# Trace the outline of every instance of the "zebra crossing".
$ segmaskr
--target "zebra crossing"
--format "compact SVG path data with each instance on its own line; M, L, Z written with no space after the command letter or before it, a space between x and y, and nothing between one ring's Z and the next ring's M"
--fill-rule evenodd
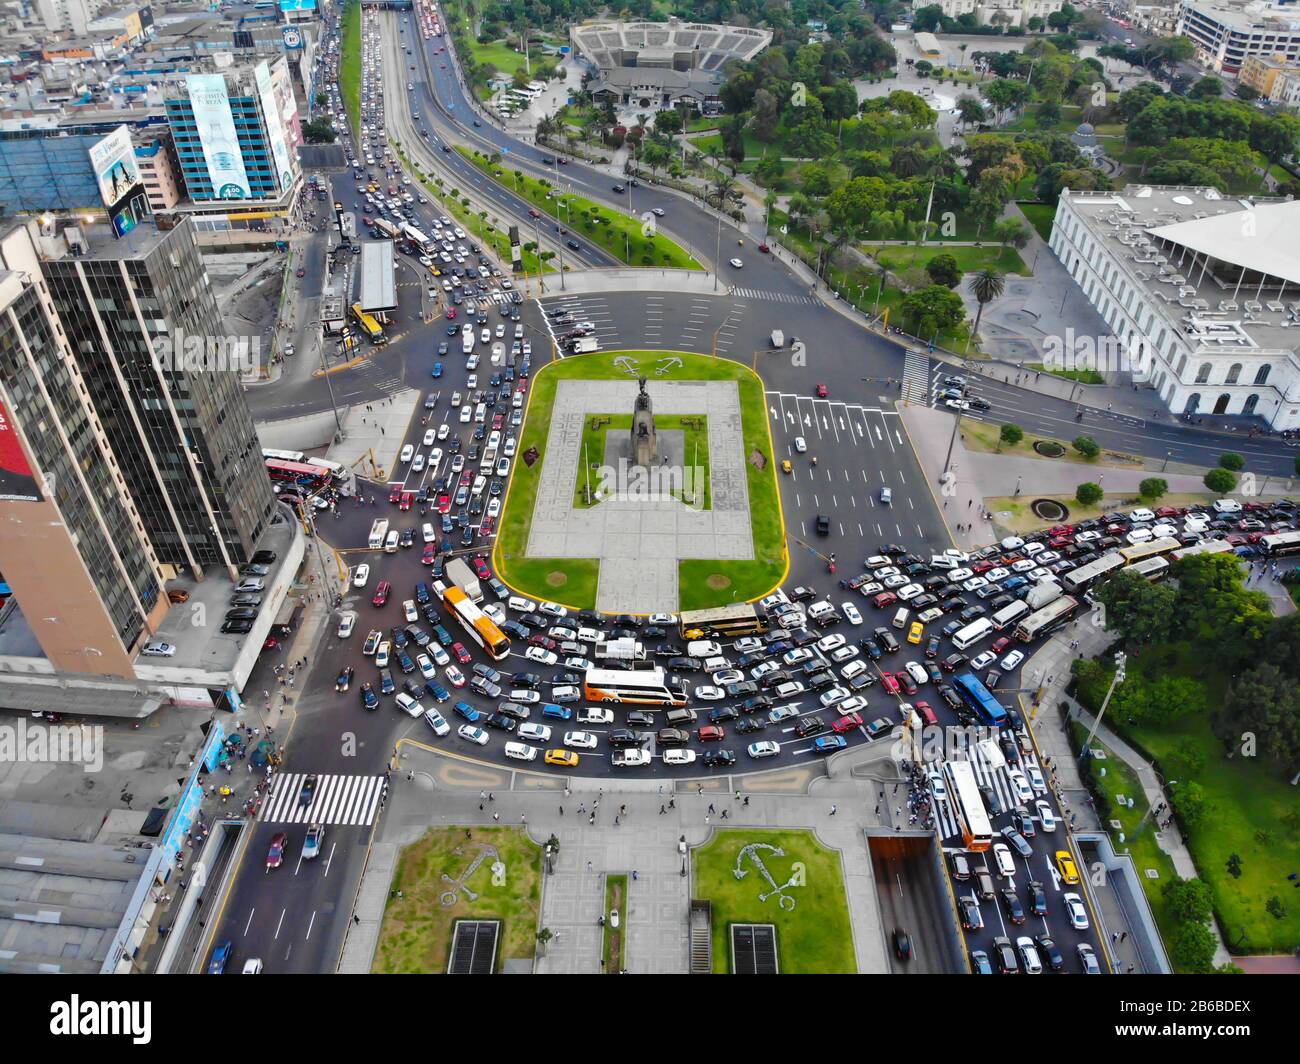
M378 810L385 779L382 775L319 775L311 805L304 806L299 803L300 791L309 773L288 773L276 777L257 817L259 822L302 824L317 823L330 825L363 826L372 824Z
M729 294L767 301L803 305L820 305L820 301L811 295L800 295L776 291L756 289L740 286L730 286Z
M903 396L908 402L927 403L930 398L930 387L929 358L926 353L910 348L906 353L903 376Z
M977 748L966 747L964 759L971 763L976 779L977 785L986 786L993 790L1004 810L1013 810L1022 804L1011 787L1005 767L994 768ZM946 840L962 834L950 801L946 801L933 803L940 831L940 837ZM1024 766L1038 766L1035 758L1028 756L1023 758Z

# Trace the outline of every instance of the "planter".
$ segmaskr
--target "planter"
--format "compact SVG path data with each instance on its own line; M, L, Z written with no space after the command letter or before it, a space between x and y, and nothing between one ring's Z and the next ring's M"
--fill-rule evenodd
M1061 458L1066 452L1065 448L1055 441L1043 440L1039 440L1032 443L1033 450L1041 456L1049 458Z
M1050 499L1035 499L1030 504L1030 509L1037 516L1045 521L1056 522L1062 521L1070 515L1067 507L1059 501Z

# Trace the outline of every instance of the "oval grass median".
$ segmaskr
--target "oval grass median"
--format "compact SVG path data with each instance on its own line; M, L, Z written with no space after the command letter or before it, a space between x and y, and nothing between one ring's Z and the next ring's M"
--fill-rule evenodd
M494 567L500 579L519 594L556 601L572 608L595 608L601 565L599 558L531 557L527 553L540 482L546 462L557 388L564 380L634 380L638 373L656 382L735 381L741 417L740 456L732 455L733 466L744 466L753 559L691 559L678 561L678 609L696 609L752 600L768 593L784 579L789 562L762 381L753 371L737 362L694 353L662 351L613 351L570 357L546 364L531 380L527 407L493 554ZM577 513L578 474L582 472L582 461L574 462L574 482L565 485L567 503ZM593 410L584 412L584 421L626 411ZM710 476L722 456L710 452L707 459ZM706 504L716 505L714 490L705 491ZM659 376L654 367L667 364L672 367Z

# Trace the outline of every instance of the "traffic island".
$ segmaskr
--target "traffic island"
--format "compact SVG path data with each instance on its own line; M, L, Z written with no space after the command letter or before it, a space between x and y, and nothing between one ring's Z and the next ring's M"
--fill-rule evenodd
M536 950L541 896L542 849L519 828L461 828L432 829L401 851L390 888L372 968L378 974L447 973L457 921L499 922L493 970L498 971L513 960L531 963Z
M602 950L602 971L606 974L620 974L626 967L625 934L627 917L627 892L628 878L626 874L606 876L603 943Z

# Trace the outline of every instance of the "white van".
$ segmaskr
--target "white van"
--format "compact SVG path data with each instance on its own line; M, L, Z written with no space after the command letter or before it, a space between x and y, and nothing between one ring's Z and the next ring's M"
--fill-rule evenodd
M991 619L992 626L998 631L1002 631L1029 613L1030 609L1027 603L1023 600L1016 600L993 615Z
M686 651L687 656L695 658L707 658L721 655L721 646L716 642L705 640L696 640L688 643Z
M507 742L504 747L505 756L512 759L524 761L532 761L536 759L537 753L537 748L518 742Z
M1236 500L1227 498L1216 500L1213 504L1213 508L1217 514L1234 514L1242 512L1242 504Z
M952 639L953 646L959 650L964 650L988 636L993 630L992 622L987 618L982 617L956 632Z
M892 623L893 627L897 629L902 629L907 626L911 611L907 608L899 608L895 614Z
M390 530L385 538L384 549L385 553L397 553L399 541L400 536L398 530Z
M1006 760L999 745L994 739L982 739L975 744L977 748L991 769L995 770L1006 767Z
M477 423L484 423L486 416L486 407L484 403L480 403L475 407L474 414L474 421Z

